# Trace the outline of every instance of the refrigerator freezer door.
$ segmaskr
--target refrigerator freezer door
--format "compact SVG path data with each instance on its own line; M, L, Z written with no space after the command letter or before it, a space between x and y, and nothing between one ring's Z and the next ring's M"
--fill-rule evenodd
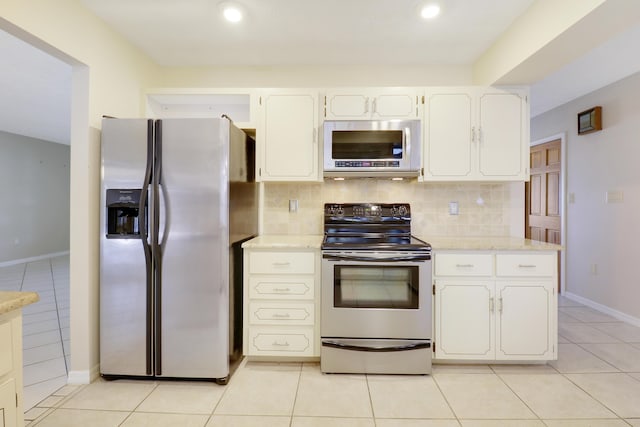
M229 373L229 303L228 168L229 124L227 120L209 119L168 119L162 121L162 153L160 203L160 240L162 248L160 334L160 370L157 374L164 377L200 378L225 378Z
M148 121L143 119L127 120L104 119L102 127L102 165L100 257L100 372L104 375L131 375L142 376L151 374L151 341L147 338L150 327L148 312L148 287L145 255L142 236L130 236L133 238L107 238L107 222L106 195L108 189L142 189L147 163L147 155Z

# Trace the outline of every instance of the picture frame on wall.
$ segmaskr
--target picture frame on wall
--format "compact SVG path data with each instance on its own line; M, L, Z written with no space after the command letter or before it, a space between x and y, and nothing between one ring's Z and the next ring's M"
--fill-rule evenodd
M601 106L597 106L590 109L578 113L577 118L578 130L578 134L581 135L602 130L602 121L601 116L602 108Z

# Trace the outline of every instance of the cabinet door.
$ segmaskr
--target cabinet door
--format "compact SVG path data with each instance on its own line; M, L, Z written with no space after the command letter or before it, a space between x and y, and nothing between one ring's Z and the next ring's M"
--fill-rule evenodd
M463 90L454 90L432 91L428 90L425 99L425 125L423 159L424 173L428 179L456 180L473 179L475 148L472 144L473 136L477 131L474 127L473 98L471 93Z
M555 359L555 305L554 284L552 280L534 282L498 281L496 285L497 334L496 353L496 359L503 360L546 360Z
M0 385L0 427L8 426L17 426L16 393L15 382L12 378Z
M477 142L479 146L479 171L480 179L485 178L495 180L501 180L526 179L529 146L528 135L528 118L526 112L526 101L521 94L509 92L484 92L479 95L478 108L479 132Z
M435 321L436 329L435 333L436 359L493 359L495 354L494 349L495 331L494 300L494 283L489 281L461 281L437 280L435 286Z
M413 93L381 93L374 98L372 106L372 117L382 119L405 118L417 118L417 95Z
M343 93L328 92L325 100L326 104L325 117L335 119L367 119L370 115L370 105L372 101L368 94L351 92Z
M348 119L361 120L380 119L419 119L418 106L419 91L411 88L377 88L373 89L361 88L354 89L339 89L327 91L325 99L325 118L343 120Z
M317 93L300 91L289 93L268 92L262 96L262 130L258 134L262 165L259 178L264 181L318 181L317 104Z

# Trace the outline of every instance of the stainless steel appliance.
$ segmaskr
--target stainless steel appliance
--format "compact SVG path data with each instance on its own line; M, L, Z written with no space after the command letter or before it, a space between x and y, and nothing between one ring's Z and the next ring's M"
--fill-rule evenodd
M358 121L325 121L323 129L324 135L324 176L331 177L407 177L418 176L420 169L421 155L420 120L403 120L373 121L360 120Z
M411 214L409 204L324 204L324 240L322 246L321 372L337 373L427 374L431 372L431 333L432 329L431 286L431 246L411 235Z
M225 384L230 376L230 358L239 357L241 350L241 260L240 243L257 234L257 187L253 179L255 144L227 119L172 119L155 121L143 119L104 119L102 125L102 157L100 265L100 373L106 377L118 376L210 379Z

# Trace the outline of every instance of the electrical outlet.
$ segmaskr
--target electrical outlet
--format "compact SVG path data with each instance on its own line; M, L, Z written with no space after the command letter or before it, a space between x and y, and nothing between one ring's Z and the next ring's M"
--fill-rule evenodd
M590 268L591 275L596 276L598 273L598 268L597 264L593 263Z
M451 201L453 202L449 202L449 214L452 215L459 215L459 206L457 201Z
M289 212L290 212L294 213L298 211L298 200L296 199L293 199L289 200Z

